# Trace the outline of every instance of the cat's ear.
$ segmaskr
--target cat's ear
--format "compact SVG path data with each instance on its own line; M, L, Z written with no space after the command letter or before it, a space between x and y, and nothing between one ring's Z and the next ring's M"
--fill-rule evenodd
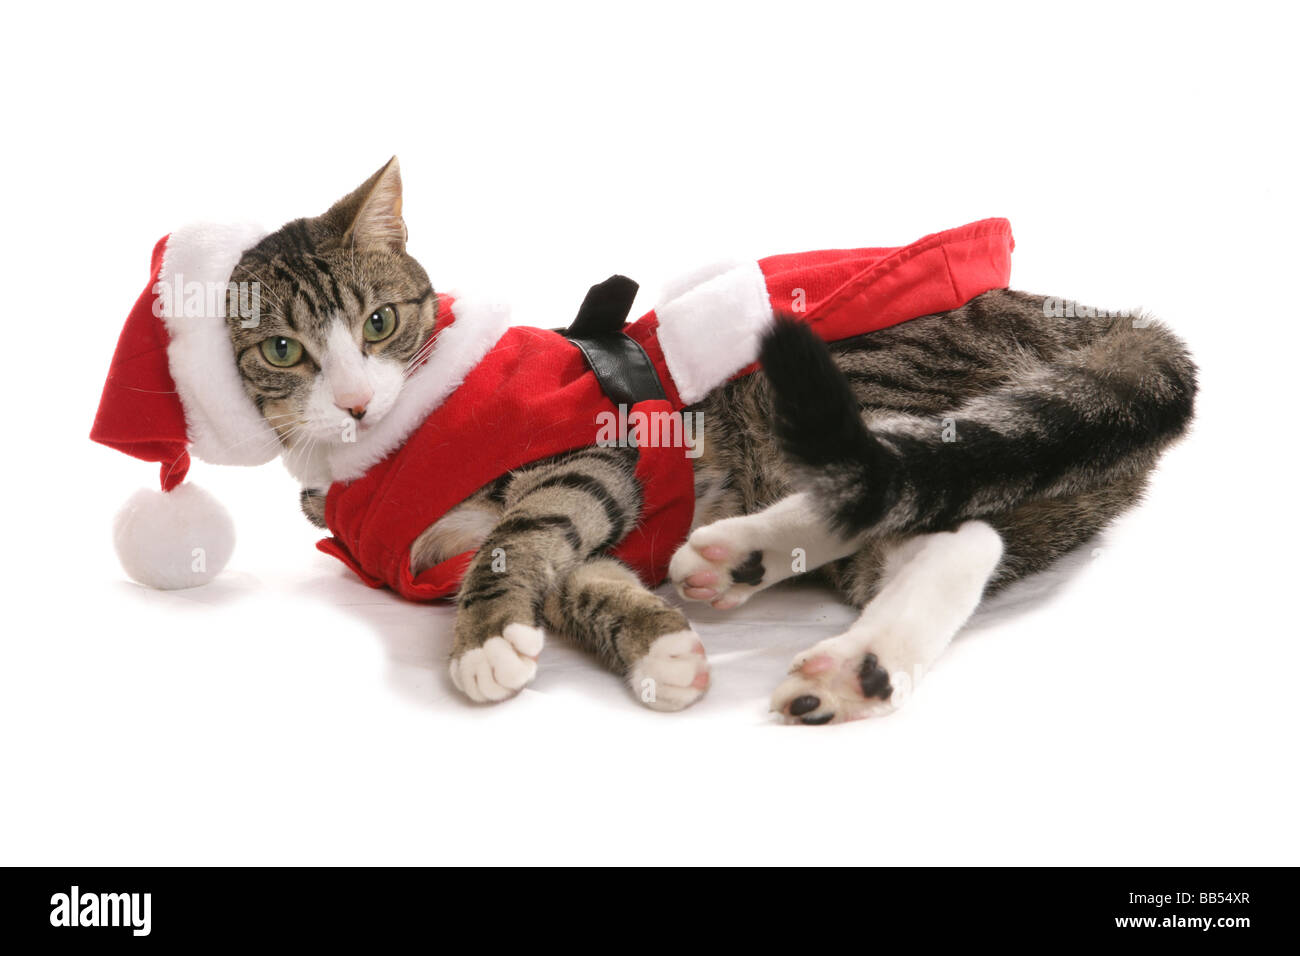
M374 174L362 185L332 207L325 217L341 235L343 244L363 249L370 248L400 252L404 251L407 232L402 215L402 185L398 160L395 155L388 163Z

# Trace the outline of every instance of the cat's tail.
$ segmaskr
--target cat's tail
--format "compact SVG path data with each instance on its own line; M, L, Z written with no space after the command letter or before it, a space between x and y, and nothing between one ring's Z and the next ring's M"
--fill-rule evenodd
M760 363L772 386L775 433L784 453L800 474L801 484L819 491L817 499L830 523L840 531L852 534L881 517L896 497L899 474L898 460L865 425L849 382L834 360L826 344L806 323L780 315L766 334L760 347ZM868 475L875 505L869 514L862 512L863 499L853 503L846 498L863 488Z
M846 536L875 531L947 530L967 519L1005 513L1027 499L1077 494L1145 474L1166 446L1185 432L1193 412L1197 371L1180 340L1160 324L1117 319L1100 322L1059 358L1023 368L1014 378L938 417L892 413L868 426L849 383L824 342L806 324L780 318L761 344L760 361L772 387L775 434L796 471L796 480L819 504L828 523Z

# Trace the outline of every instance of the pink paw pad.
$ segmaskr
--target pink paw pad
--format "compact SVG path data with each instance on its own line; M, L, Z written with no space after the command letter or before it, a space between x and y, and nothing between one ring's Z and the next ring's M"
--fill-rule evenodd
M825 673L835 667L835 661L829 654L817 654L804 661L800 666L799 671L804 675L810 677Z
M720 545L712 545L702 548L699 553L705 558L710 561L719 562L723 562L727 560L729 556L728 549Z
M714 586L718 583L718 575L713 571L706 570L693 573L685 579L685 583L688 587L699 588L706 588Z

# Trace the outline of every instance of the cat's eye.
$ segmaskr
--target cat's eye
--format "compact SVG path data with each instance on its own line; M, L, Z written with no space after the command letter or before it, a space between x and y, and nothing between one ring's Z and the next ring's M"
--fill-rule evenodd
M285 337L272 337L263 341L260 346L263 357L273 366L284 368L293 366L302 360L303 350L301 343L294 339Z
M363 335L366 341L371 342L381 341L392 335L397 325L397 311L392 305L386 305L372 313L366 320L363 327Z

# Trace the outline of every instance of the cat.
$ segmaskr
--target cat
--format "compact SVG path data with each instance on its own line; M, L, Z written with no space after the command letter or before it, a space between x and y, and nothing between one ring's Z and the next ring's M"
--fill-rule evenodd
M772 697L772 708L784 721L818 725L887 713L901 706L984 596L1051 564L1138 501L1160 452L1185 432L1193 414L1197 371L1183 344L1160 323L1085 313L1074 319L1050 318L1044 296L994 289L947 313L916 319L829 346L801 324L778 321L761 346L762 373L731 380L688 410L700 414L702 450L693 461L696 503L692 532L671 560L670 577L681 598L729 610L797 572L792 553L805 556L798 570L830 585L862 613L853 626L798 655ZM424 531L410 548L413 573L477 547L460 587L449 666L453 684L475 701L505 700L533 679L545 632L565 636L594 653L652 709L681 710L705 694L711 680L705 649L681 610L648 589L607 550L637 523L641 503L634 449L593 446L519 468L490 483ZM290 222L243 254L231 282L256 281L265 305L255 328L230 311L229 332L244 388L280 438L285 465L302 481L301 508L322 528L330 447L340 440L339 419L372 428L391 410L414 363L435 332L438 297L424 269L407 252L396 157L321 216ZM505 574L491 567L497 548L511 555Z

